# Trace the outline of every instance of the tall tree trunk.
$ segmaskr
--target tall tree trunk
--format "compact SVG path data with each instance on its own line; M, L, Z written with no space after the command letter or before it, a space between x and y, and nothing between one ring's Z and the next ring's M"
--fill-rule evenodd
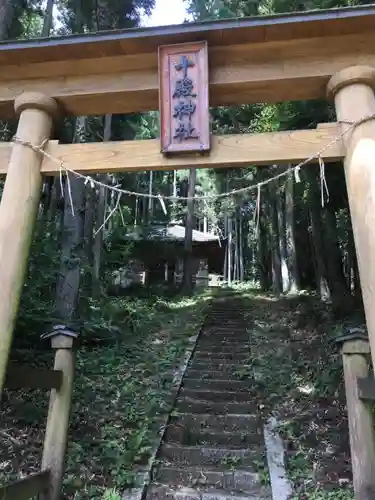
M269 286L270 286L268 269L269 269L268 251L268 247L267 228L266 214L265 210L261 210L261 212L259 215L259 232L255 241L257 242L257 261L259 272L259 276L260 286L263 291L268 290Z
M5 40L9 37L11 25L12 25L14 8L13 10L13 0L0 0L0 40Z
M53 193L54 189L59 189L61 196L61 188L56 186L59 182L59 179L52 176L48 176L44 178L43 191L42 211L43 215L43 220L46 221L49 217L48 213L52 203L53 199ZM44 14L43 25L42 29L41 36L45 38L49 37L51 33L53 20L53 14L54 0L48 0L46 6ZM49 220L53 220L52 218Z
M191 168L189 173L188 194L187 209L185 229L184 255L182 289L183 293L190 294L193 289L193 242L192 235L194 223L194 199L196 183L196 168Z
M153 189L153 172L151 171L149 171L149 193L148 204L149 220L152 221L154 206L152 195Z
M285 199L284 197L285 193L284 186L279 186L277 189L276 185L273 189L275 190L275 200L277 212L278 226L279 246L280 258L281 274L282 292L288 292L290 287L289 278L289 273L287 257L287 244L286 237L285 214Z
M239 277L241 282L245 281L244 280L244 265L243 248L244 244L243 233L243 219L242 210L240 210L239 213L239 274L240 272Z
M84 244L85 185L83 180L69 173L65 183L64 192L64 207L61 249L62 250L59 277L57 283L55 305L57 316L65 323L72 323L78 314L79 297ZM83 116L76 118L73 142L85 142L87 133L87 117ZM82 31L83 23L83 18L81 14L81 2L77 2L75 6L76 10L76 32Z
M80 281L81 265L83 254L82 241L83 243L84 215L84 184L82 179L78 179L73 175L69 174L70 178L70 189L75 215L72 214L68 187L68 183L65 184L64 203L64 222L62 240L62 257L56 295L56 312L58 317L65 322L69 322L74 319L78 308Z
M96 216L96 234L93 243L93 293L94 297L98 297L101 292L100 282L101 278L101 259L103 243L104 227L101 227L104 223L106 211L107 199L107 188L100 186L99 188L97 205ZM112 119L112 114L106 114L104 120L103 142L107 142L111 139ZM108 181L108 176L104 174L99 175L99 180L104 183Z
M227 274L227 281L229 286L231 285L232 281L232 257L233 243L232 222L232 218L229 214L228 219L228 258L227 263L228 267Z
M325 250L323 242L323 230L320 195L317 186L317 180L316 173L311 169L307 169L306 172L310 182L310 185L308 191L308 200L311 228L312 242L314 251L315 265L315 278L318 291L322 300L331 300L331 292L328 281L328 275L327 264L325 258Z
M355 273L354 269L355 267L355 248L353 234L350 226L348 230L347 251L347 277L348 287L351 293L354 293L355 287L354 279Z
M228 235L228 216L226 212L225 211L224 218L224 236L226 239L226 243L224 259L223 277L224 281L227 281L228 277L228 254L229 250Z
M274 293L278 294L282 293L281 262L279 240L278 216L276 199L277 195L275 188L271 183L268 189L270 201L271 234L272 262L272 277L273 289Z
M316 202L312 201L309 208L310 214L312 241L314 251L316 283L321 299L325 301L331 299L331 292L328 283L326 265L324 257L324 249L322 237L322 225L319 207L316 206Z
M53 11L55 0L47 0L44 17L42 32L42 37L49 37L52 29L53 23Z
M84 238L86 259L89 266L92 268L93 264L93 244L94 210L96 199L95 193L92 187L88 183L85 187L85 205L84 228Z
M172 196L176 198L177 196L177 172L175 169L173 172L173 179L172 192ZM177 219L177 213L178 205L177 200L173 200L172 205L172 222L175 223Z
M138 218L139 204L139 199L140 198L136 197L135 202L134 219L134 226L137 226L138 222Z
M78 178L72 174L68 174L70 182L65 181L64 198L64 212L62 242L62 253L60 269L60 274L58 280L56 294L56 312L58 317L67 324L74 320L78 309L81 269L83 257L84 219L85 207L85 188L83 179ZM76 134L73 142L81 142L85 134L86 117L78 117L76 124ZM72 211L71 200L73 205Z
M93 267L93 249L94 237L93 233L94 223L94 215L96 203L96 194L93 188L87 183L84 190L84 223L83 238L84 242L83 249L83 253L85 258L83 263L84 265L84 270L82 282L82 288L84 291L84 297L88 297L92 295L93 283L93 275L92 271ZM87 306L87 299L86 304Z
M148 223L149 215L148 209L147 198L146 197L142 197L142 220L143 224L147 224ZM148 174L146 171L142 176L143 179L148 179Z
M238 280L238 232L237 219L237 215L235 212L233 221L234 227L234 246L233 267L233 280L236 281Z
M295 223L294 212L295 208L294 197L294 175L291 171L287 176L285 188L285 236L286 242L288 275L289 281L288 291L295 293L299 290L299 284L295 237Z
M342 264L342 255L338 244L337 235L337 229L335 213L331 206L326 205L324 212L325 217L324 232L325 236L324 243L328 264L327 268L329 285L330 286L333 309L340 314L346 314L351 310L353 305L351 296L343 273Z

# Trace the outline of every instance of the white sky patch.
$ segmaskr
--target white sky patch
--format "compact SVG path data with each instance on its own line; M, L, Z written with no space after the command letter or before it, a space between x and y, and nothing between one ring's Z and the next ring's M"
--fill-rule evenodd
M150 17L142 16L142 25L146 27L157 26L165 26L177 24L181 24L189 17L186 11L186 5L184 0L156 0L154 8Z

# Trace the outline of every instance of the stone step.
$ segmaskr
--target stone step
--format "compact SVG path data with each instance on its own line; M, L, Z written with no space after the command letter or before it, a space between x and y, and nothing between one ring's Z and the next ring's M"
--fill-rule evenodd
M243 309L239 309L235 308L233 309L221 308L217 307L219 308L209 310L207 311L206 318L211 318L222 317L234 320L236 321L243 318L245 310Z
M218 331L222 331L231 329L232 330L240 330L245 331L248 326L248 324L244 321L232 320L226 317L218 317L211 320L206 320L203 325L205 329L215 329Z
M225 317L221 318L218 318L214 321L205 321L204 325L204 329L219 332L238 331L246 332L248 326L245 321L231 320Z
M247 361L250 356L250 352L233 352L229 351L218 353L219 352L214 352L203 350L197 350L194 354L193 359L194 361L203 362L210 361L210 363L230 362L231 363L242 363Z
M254 400L254 396L248 391L218 391L207 389L190 389L182 386L179 396L182 398L207 402L230 402L228 403L241 402L249 403Z
M204 319L204 324L210 326L215 326L219 329L221 329L228 326L228 325L236 327L240 326L243 327L245 326L248 327L248 321L246 321L244 317L239 314L238 313L237 317L232 317L226 312L222 314L218 314L211 316L206 316L205 321Z
M211 303L209 308L206 309L206 314L215 313L221 313L228 312L228 314L238 313L239 314L243 313L246 309L244 304L239 302L232 297L230 299L228 298L221 300L215 304L215 302Z
M232 344L207 344L203 342L199 342L196 352L208 352L218 354L225 354L229 352L232 353L244 354L242 353L250 354L250 346L242 343Z
M237 432L242 430L257 429L257 425L261 430L261 419L259 413L237 414L226 414L222 415L204 414L197 415L190 413L180 413L170 418L170 424L174 424L187 427L191 432L200 431L220 431Z
M255 445L259 446L263 440L263 436L261 427L253 429L246 428L241 431L231 432L227 432L222 430L200 429L195 431L184 426L172 424L169 424L165 433L164 438L165 442L189 446L228 446L238 448L250 447Z
M194 358L190 361L188 369L192 369L196 371L200 371L204 372L213 371L211 372L219 371L223 373L234 375L238 371L244 368L244 363L232 363L219 361L214 363L210 362L204 362L200 360L194 360Z
M213 379L219 381L223 380L226 381L239 381L250 384L251 380L248 376L240 378L240 375L236 373L239 372L245 367L241 366L236 366L236 369L231 372L220 369L212 370L207 370L207 364L205 370L202 369L196 370L193 364L187 368L185 375L186 379L199 379L204 380L208 382ZM251 382L254 383L254 381Z
M205 341L210 341L216 344L216 345L221 343L230 341L235 342L248 343L250 340L250 336L241 332L224 332L218 333L216 329L211 330L213 331L206 331L208 330L203 331L201 335L201 339L202 343L207 342Z
M194 355L189 362L189 366L194 364L199 367L195 369L202 369L202 371L215 370L215 367L219 367L220 370L224 369L229 372L238 369L238 367L244 364L244 360L236 361L229 360L223 359L196 359Z
M201 349L205 351L217 352L238 351L250 351L250 344L249 339L237 341L235 337L231 339L216 337L213 335L208 336L200 337L199 343L196 349Z
M265 496L261 493L247 494L233 493L223 490L209 489L205 490L186 487L180 487L170 488L168 485L152 485L148 490L146 497L147 500L266 500L271 498L271 496Z
M238 342L234 340L227 340L221 341L217 338L213 337L208 339L206 338L202 338L199 343L197 347L198 350L201 350L215 352L251 352L250 346L248 341L242 341Z
M162 464L155 473L155 481L173 486L181 486L205 488L212 487L229 491L256 493L262 488L260 475L250 471L237 469L235 470L222 469L218 468L212 469L203 469L200 467L185 467L181 468L177 467L166 466Z
M257 411L257 407L255 403L251 402L219 402L203 401L186 398L181 398L179 397L176 404L177 411L187 413L191 413L204 414L208 413L215 414L252 414Z
M224 322L228 322L236 324L245 322L245 318L244 315L240 312L235 313L237 314L232 314L228 311L224 310L223 311L212 312L206 316L204 322L208 321L219 325L217 326L219 326Z
M220 379L213 378L217 372L203 372L192 370L188 370L183 380L183 387L189 389L203 389L211 391L247 391L251 389L251 384L249 380L241 380L224 378ZM224 375L220 371L219 374Z
M227 317L231 319L236 320L243 318L244 316L245 309L241 308L239 308L223 307L221 305L216 308L211 309L207 310L206 317L216 317L218 316L223 317Z
M193 446L180 446L175 444L163 443L159 451L159 458L165 463L186 465L197 466L213 465L226 466L230 467L234 466L238 467L255 466L254 462L262 456L262 448L254 446L250 449L215 447Z

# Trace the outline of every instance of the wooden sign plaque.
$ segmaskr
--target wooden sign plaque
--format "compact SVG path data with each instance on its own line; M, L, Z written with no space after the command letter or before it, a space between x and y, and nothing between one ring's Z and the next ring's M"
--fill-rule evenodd
M177 153L204 152L210 150L210 128L208 82L208 57L207 42L196 42L187 44L167 45L159 47L159 82L161 149L162 153L169 154Z

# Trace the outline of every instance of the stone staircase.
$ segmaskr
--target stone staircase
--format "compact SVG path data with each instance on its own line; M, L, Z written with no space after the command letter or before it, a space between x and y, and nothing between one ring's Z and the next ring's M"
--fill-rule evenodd
M259 462L263 462L264 446L261 422L257 410L257 402L249 380L241 381L237 374L249 356L249 340L239 298L227 297L216 301L208 314L194 353L185 374L179 395L158 453L153 473L153 480L146 494L146 500L263 500L272 498L269 489L262 486L259 471Z

